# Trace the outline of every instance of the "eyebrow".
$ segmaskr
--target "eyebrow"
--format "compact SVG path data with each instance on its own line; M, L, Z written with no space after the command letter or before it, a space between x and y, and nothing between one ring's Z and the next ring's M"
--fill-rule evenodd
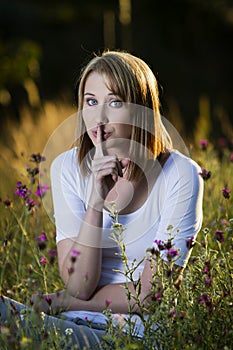
M88 95L95 96L95 94L89 92L85 92L87 93L84 93L84 96ZM117 94L113 93L109 93L108 96L117 96Z

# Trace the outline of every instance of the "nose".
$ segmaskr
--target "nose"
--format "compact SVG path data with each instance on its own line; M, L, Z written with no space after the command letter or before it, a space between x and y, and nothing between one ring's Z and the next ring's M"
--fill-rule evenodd
M96 108L96 114L95 118L96 124L105 124L109 122L107 110L107 106L105 102L104 104L100 105Z

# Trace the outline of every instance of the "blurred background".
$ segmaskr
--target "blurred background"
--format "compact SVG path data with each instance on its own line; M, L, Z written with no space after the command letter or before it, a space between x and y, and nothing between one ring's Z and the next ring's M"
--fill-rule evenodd
M145 60L157 76L160 86L160 96L162 103L162 113L177 129L189 145L196 145L201 138L211 140L220 147L232 148L233 92L233 0L172 0L168 1L150 0L65 0L61 1L47 0L1 0L0 5L0 119L1 153L0 157L1 177L3 181L8 179L9 169L18 170L18 157L36 152L42 152L48 138L55 128L75 111L73 92L74 82L83 66L92 56L94 52L101 52L106 48L127 50Z

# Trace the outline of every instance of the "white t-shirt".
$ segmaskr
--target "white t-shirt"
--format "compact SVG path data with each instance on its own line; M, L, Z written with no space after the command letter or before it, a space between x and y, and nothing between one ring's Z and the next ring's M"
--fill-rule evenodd
M172 233L174 248L180 252L175 264L182 266L186 266L190 253L186 243L191 237L195 237L201 227L202 219L203 179L199 176L200 168L195 162L177 151L172 151L161 171L147 199L141 208L132 213L125 215L119 215L119 221L126 229L123 235L129 267L135 260L139 262L146 254L146 250L153 247L157 249L156 241L166 241L171 237L167 227L173 225ZM85 178L81 175L77 159L77 149L73 148L57 157L51 165L51 178L57 242L63 239L77 237L87 205L90 194L92 179L92 174ZM102 264L101 275L99 285L123 283L127 280L124 275L116 271L124 271L124 266L119 255L119 248L112 239L111 234L112 219L107 211L103 209ZM84 319L91 315L101 323L105 317L100 313L93 313L82 311L68 311L66 315L75 315ZM143 270L144 264L143 262L134 273L134 280L138 279ZM166 251L161 251L161 256L166 260Z

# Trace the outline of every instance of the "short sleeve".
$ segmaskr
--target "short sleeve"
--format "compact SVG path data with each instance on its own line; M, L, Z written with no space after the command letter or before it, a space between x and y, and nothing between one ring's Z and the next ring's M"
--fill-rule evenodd
M75 148L58 156L53 162L50 169L52 193L54 212L56 231L56 239L57 243L62 239L78 237L77 236L80 229L85 211L85 204L83 198L83 191L84 185L83 180L78 170L78 163Z
M191 251L187 245L187 241L193 237L194 240L201 227L202 223L202 212L203 190L203 181L199 175L200 169L196 163L190 159L185 157L177 157L175 156L172 161L172 171L170 171L166 179L166 194L159 224L156 233L155 241L153 247L158 250L158 245L156 242L161 241L166 242L170 237L172 240L173 248L178 252L178 256L175 257L177 265L184 266L187 264ZM161 256L164 260L168 260L167 255L167 250L161 250ZM170 225L170 231L168 228Z

